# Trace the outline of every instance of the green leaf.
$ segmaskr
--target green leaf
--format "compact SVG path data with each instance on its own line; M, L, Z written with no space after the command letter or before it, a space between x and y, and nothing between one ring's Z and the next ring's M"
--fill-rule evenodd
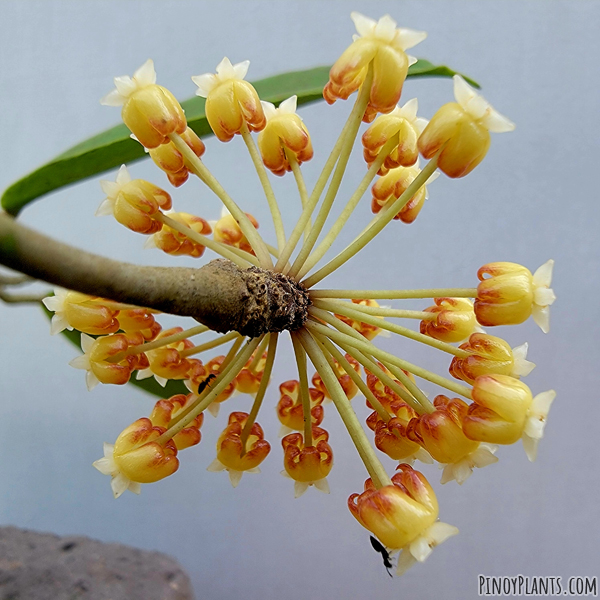
M189 390L185 386L183 382L179 380L169 380L165 387L161 387L153 377L142 380L130 379L129 383L161 399L166 399L177 394L188 394ZM81 337L81 333L75 330L71 331L65 329L60 333L81 351L81 347L80 343ZM44 305L40 303L41 308L50 320L54 313L46 309Z
M117 167L124 163L130 163L147 157L141 145L129 137L130 133L126 126L121 124L103 132L75 146L16 182L6 189L1 199L1 205L7 212L15 216L30 202L52 191ZM322 89L327 82L330 67L318 67L312 69L287 73L252 82L261 98L277 105L283 100L295 94L298 96L298 106L314 102L322 99ZM204 113L205 99L198 97L194 97L182 103L190 127L201 137L213 135ZM437 66L421 59L409 68L408 77L418 77L431 76L452 77L456 72L445 66ZM465 77L468 82L477 87L477 83Z

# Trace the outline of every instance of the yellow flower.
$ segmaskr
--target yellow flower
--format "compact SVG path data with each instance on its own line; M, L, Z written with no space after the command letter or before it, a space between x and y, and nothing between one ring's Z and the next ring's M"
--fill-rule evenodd
M114 78L115 89L101 99L101 104L111 106L122 106L122 119L141 144L147 148L151 149L169 141L168 135L172 133L184 134L187 124L183 110L173 95L165 88L156 84L156 75L153 62L150 58L134 73L133 77L123 76Z
M401 166L410 167L417 162L419 154L417 142L419 136L427 124L427 120L417 117L418 102L415 97L401 107L397 105L391 113L379 116L365 132L362 137L362 141L364 149L363 156L369 166L375 161L382 147L395 135L399 134L399 143L386 158L378 173L383 176L390 169Z
M141 490L141 483L150 483L158 481L174 473L178 468L177 450L173 441L169 440L163 447L155 441L165 430L159 427L154 427L149 418L141 418L134 422L119 435L114 445L104 443L104 457L94 462L93 466L102 473L111 476L111 485L115 499L128 489L138 495Z
M296 114L297 96L293 96L280 103L278 109L270 102L261 102L267 121L265 128L258 135L258 146L265 166L275 174L281 176L292 169L286 154L286 149L294 155L299 165L313 157L313 150L309 134L300 116Z
M379 21L375 21L357 12L352 12L351 17L359 34L354 36L354 41L343 53L333 66L330 72L329 82L325 86L323 93L325 99L330 105L339 98L346 99L361 86L366 76L370 63L373 68L373 80L371 86L368 105L363 119L368 122L373 120L377 112L388 113L394 109L400 97L409 66L417 61L404 52L425 39L426 33L396 27L396 22L388 15L383 16Z
M549 260L532 274L528 269L518 264L507 262L498 262L486 264L478 270L478 277L481 282L478 286L474 309L479 323L485 326L521 324L531 316L545 334L549 332L549 306L555 301L556 297L550 286L552 278L553 260Z
M533 399L530 389L522 382L512 377L504 375L482 375L475 380L472 393L473 401L463 422L463 430L466 436L473 440L501 444L511 444L522 438L525 451L530 461L535 460L538 444L543 435L548 413L556 394L551 390L538 394Z
M399 559L397 574L403 574L415 561L423 562L431 553L433 548L458 532L458 528L437 521L439 509L436 497L430 485L423 475L406 464L398 465L399 472L392 477L393 484L376 489L370 478L365 483L365 491L361 494L352 494L348 500L349 509L362 526L373 533L386 548L403 551Z
M454 75L454 93L456 102L443 105L435 114L419 138L418 145L421 153L426 159L430 159L441 150L438 160L438 168L452 178L466 176L484 159L490 144L490 132L504 132L511 131L516 127L513 123L493 109L491 105L468 85L460 75Z
M257 92L249 82L244 81L250 62L246 61L232 65L226 56L216 68L216 74L208 73L192 77L193 82L198 86L197 95L206 98L205 113L210 126L218 139L225 142L231 140L236 133L240 133L245 122L250 131L260 131L266 126L266 119Z

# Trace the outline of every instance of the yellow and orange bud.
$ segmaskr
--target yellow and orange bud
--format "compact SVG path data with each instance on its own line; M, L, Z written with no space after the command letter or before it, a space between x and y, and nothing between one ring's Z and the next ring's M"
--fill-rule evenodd
M193 347L194 345L190 340L184 339L147 352L149 364L148 368L138 373L137 379L144 379L153 375L158 383L164 386L167 380L174 379L186 379L192 367L190 360L181 356L180 352ZM175 327L170 329L161 331L156 338L156 341L183 331L183 327Z
M366 371L366 382L369 389L386 409L389 412L393 412L392 405L397 402L402 402L401 398L391 388L386 385L376 376L368 371ZM406 389L404 385L397 380L384 365L378 362L378 366L396 382L401 388ZM414 382L414 376L410 373L403 370L403 373ZM366 406L372 409L373 408L367 399Z
M232 65L228 58L224 58L216 69L216 74L208 73L191 78L197 86L196 95L206 98L205 113L212 130L220 141L226 142L232 139L234 135L241 132L245 123L250 131L260 131L266 126L266 119L257 92L249 82L244 81L250 62L246 61Z
M397 167L392 169L382 177L378 179L372 187L372 196L371 209L374 214L378 214L386 204L393 202L401 196L418 175L421 171L417 162L414 166L408 167ZM408 201L399 211L394 217L394 220L400 220L407 224L414 222L421 210L428 195L426 186L422 186ZM428 180L429 184L439 176L435 173Z
M183 156L171 141L149 151L150 156L156 165L166 173L170 183L176 187L181 186L188 178L190 170ZM197 157L201 157L205 151L205 145L193 130L188 127L180 136L183 140Z
M238 484L243 472L259 472L258 466L262 463L270 451L270 445L264 438L264 434L260 425L255 422L251 427L244 453L242 446L241 434L249 415L244 412L232 412L229 417L228 424L219 437L217 443L217 457L208 468L209 471L217 471L228 470L231 482L234 487Z
M66 329L70 330L74 329L92 335L102 335L116 332L119 328L119 321L115 318L120 312L103 305L103 299L60 288L56 288L53 295L42 300L47 309L54 312L51 324L51 334L54 335Z
M456 102L445 104L436 112L418 140L419 151L427 160L439 153L437 167L450 177L455 178L467 175L483 160L490 146L490 132L505 132L514 130L514 124L494 110L491 106L468 85L460 75L454 75L454 93Z
M442 297L433 299L436 305L426 308L424 312L434 313L436 316L434 320L422 320L420 324L420 332L435 339L450 343L459 342L470 336L473 332L479 329L475 315L472 302L466 298L455 298Z
M409 101L402 107L397 106L391 113L379 116L365 132L362 137L364 159L369 166L375 161L384 145L395 135L399 135L399 143L386 158L378 173L380 175L385 175L389 170L400 166L409 167L417 162L419 154L417 143L418 138L428 121L416 117L418 104L416 98Z
M407 438L407 426L410 421L417 416L416 412L404 402L396 401L391 404L390 411L394 416L387 423L380 418L377 412L373 412L367 419L366 423L375 433L375 444L378 449L393 459L408 463L418 458L424 462L431 462L431 459L419 444Z
M152 311L145 308L136 308L132 309L121 310L118 315L119 328L126 332L142 332L147 342L146 332L154 332L156 326L156 322ZM156 334L161 330L159 329Z
M193 394L179 394L166 399L159 400L155 405L150 417L153 426L162 428L165 430L169 428L173 418L190 406L196 398ZM200 429L203 423L204 415L200 414L189 424L172 438L176 446L177 450L182 450L188 447L198 444L201 440L201 436Z
M111 476L111 486L113 490L114 497L117 498L127 489L139 494L141 489L140 483L150 483L158 481L174 473L178 468L177 449L172 439L168 441L162 446L156 440L164 432L163 428L153 426L149 418L140 418L121 432L114 445L104 443L104 457L94 462L93 466L102 473Z
M487 326L520 324L533 314L534 320L546 334L549 329L549 306L555 301L555 296L550 286L554 261L550 260L536 270L533 276L528 269L518 264L507 262L498 262L486 264L478 270L477 274L480 281L477 290L477 297L475 301L475 314L480 324Z
M292 169L285 151L292 153L299 165L313 158L313 150L309 133L300 116L296 114L296 95L282 102L277 109L271 102L261 102L268 123L258 136L258 146L265 166L276 175L282 176Z
M417 61L406 54L405 50L414 46L426 37L425 33L396 27L396 22L387 15L376 21L366 17L354 11L351 15L358 33L353 42L343 53L331 69L328 82L323 91L323 96L330 105L338 99L346 99L364 83L370 64L373 70L373 75L367 108L363 120L370 123L378 112L389 113L394 109L400 97L409 66Z
M357 320L343 315L335 314L336 317L360 333L369 340L373 339L381 332L381 328ZM370 299L352 299L353 303L363 306L374 307L380 307L376 300Z
M198 394L200 384L204 383L211 375L218 377L221 372L222 365L226 357L222 355L213 358L204 365L201 360L194 359L190 359L191 368L188 372L188 380L186 384L189 390L196 394ZM235 380L232 380L225 388L215 399L212 404L208 407L208 410L215 418L218 414L220 404L232 396L235 390Z
M417 416L409 422L407 430L408 438L424 447L435 460L443 464L456 463L475 451L480 444L468 438L463 434L462 425L469 407L465 402L457 398L450 399L442 395L438 395L434 400L435 412Z
M81 334L81 344L84 354L72 360L69 364L75 368L87 370L86 381L89 391L99 383L122 385L128 382L133 370L146 368L148 364L147 358L143 353L126 356L118 362L109 362L110 358L125 351L130 347L140 345L145 341L139 332L126 334L121 333L100 337L95 339L85 334Z
M206 247L192 240L185 235L165 224L162 229L150 238L148 246L152 245L171 255L186 255L198 258L202 256ZM212 229L209 223L201 217L181 212L175 212L168 215L171 219L188 227L199 234L207 236L212 233Z
M423 562L437 545L459 532L457 528L437 521L439 509L436 496L426 478L407 464L401 464L392 479L392 484L377 489L370 479L366 480L363 494L352 494L348 500L348 506L352 514L362 526L375 535L384 546L392 550L402 549L398 564L397 574L401 575L416 561Z
M276 408L278 418L284 431L289 430L299 431L303 430L304 424L304 417L303 408L300 395L300 385L298 380L289 380L284 382L279 386L280 398ZM322 404L325 397L323 392L315 388L309 388L311 420L312 425L320 425L324 417L324 411Z
M295 481L295 497L298 497L305 492L308 487L313 485L319 490L329 493L329 489L326 479L333 467L333 453L328 441L328 431L312 425L312 446L305 446L303 435L299 433L293 433L286 436L281 440L284 451L284 463L285 473Z
M151 234L158 232L162 227L162 223L153 217L162 210L169 210L172 205L171 197L167 192L149 182L140 179L132 180L124 164L120 169L114 182L103 180L99 183L107 197L100 205L96 213L97 217L112 214L119 223L138 233Z
M236 247L249 253L254 254L252 247L243 233L238 223L232 215L228 212L226 208L223 208L221 217L213 226L214 240L223 243L227 245ZM259 225L256 219L251 214L246 213L253 226L258 229Z
M174 133L182 134L186 131L187 125L184 113L179 103L171 93L165 88L156 84L156 74L152 60L148 60L134 74L132 78L126 76L116 77L114 81L116 89L101 99L101 104L112 106L122 106L122 118L125 124L145 148L151 149L169 141L168 135Z
M468 341L463 344L458 348L473 353L466 357L453 357L449 371L456 378L472 384L476 378L482 375L493 374L509 375L515 377L527 375L535 367L534 363L526 360L527 343L513 349L506 342L500 338L481 333L476 333L471 335Z
M261 357L256 357L253 353L252 357L247 362L235 379L235 386L237 391L241 393L245 393L253 395L257 393L265 370L267 356L267 352L264 352Z
M352 379L334 358L337 374L337 378L349 401L355 396L358 391L358 388ZM312 383L314 387L324 394L326 398L331 399L331 398L325 385L317 371L312 378ZM347 353L345 357L355 371L360 375L361 371L360 365L357 360L352 357Z

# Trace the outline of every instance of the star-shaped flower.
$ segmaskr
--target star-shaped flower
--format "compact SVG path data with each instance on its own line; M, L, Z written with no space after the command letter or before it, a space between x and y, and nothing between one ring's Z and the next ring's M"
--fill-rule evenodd
M101 105L114 106L120 106L124 105L130 96L135 92L156 83L156 73L152 59L148 59L144 64L135 71L133 77L125 76L115 77L114 82L116 89L112 91L100 100Z
M114 444L104 443L103 447L104 451L104 457L97 460L93 463L94 467L103 474L111 476L111 487L115 498L119 497L127 490L139 495L141 491L141 484L131 480L120 471L114 459Z
M251 62L248 60L232 65L231 61L225 56L216 68L216 73L207 73L196 76L192 76L192 81L199 87L196 91L196 95L207 98L208 94L221 84L230 80L244 80Z
M537 455L537 446L543 435L548 415L551 405L556 396L555 390L549 390L536 395L533 400L528 412L522 437L523 446L529 460L533 462Z
M441 483L444 484L455 479L460 486L471 476L474 468L481 468L499 461L499 459L494 455L498 447L490 444L481 443L474 452L469 454L457 462L444 465L440 465L443 469Z
M66 329L72 332L73 328L68 322L65 315L65 306L69 292L68 290L58 287L54 289L54 295L46 297L42 301L45 307L50 311L54 312L51 322L51 335L54 335Z

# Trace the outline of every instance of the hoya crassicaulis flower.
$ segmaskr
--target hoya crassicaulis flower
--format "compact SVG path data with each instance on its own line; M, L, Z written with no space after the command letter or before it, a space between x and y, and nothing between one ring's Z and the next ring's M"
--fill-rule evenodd
M428 120L417 117L418 102L415 97L402 106L396 106L392 112L388 114L380 115L365 132L362 137L363 149L363 156L369 166L374 162L383 146L395 135L399 135L399 143L388 155L378 173L383 176L390 169L400 166L408 167L413 165L417 162L419 154L417 142L419 136L427 124Z
M407 167L400 166L389 170L386 174L379 178L372 187L372 196L371 209L373 213L378 214L388 202L392 202L400 197L421 171L418 159L413 166ZM407 224L414 222L428 197L427 185L423 185L395 216L393 220L400 220ZM440 175L437 171L427 179L427 184L431 183Z
M170 140L169 142L149 151L148 152L154 163L167 174L168 179L173 186L178 187L182 185L188 178L190 172L187 164L183 156ZM205 145L193 130L188 127L181 135L182 139L193 152L199 158L205 153Z
M244 472L256 473L260 472L259 466L270 452L270 445L264 438L264 434L260 425L254 421L243 453L241 434L249 415L243 412L232 412L229 417L228 424L219 437L217 443L217 457L206 470L213 472L228 470L230 481L233 487L237 486Z
M111 476L111 486L115 499L128 489L138 495L141 490L141 483L150 483L158 481L174 473L178 468L177 449L171 439L163 446L154 441L164 432L163 428L153 426L149 418L140 418L120 433L114 445L104 443L104 457L94 462L93 466L103 474Z
M200 257L204 254L205 246L191 239L184 234L174 229L167 225L163 225L162 229L153 235L149 237L145 245L146 248L158 248L168 254L177 256L186 255L196 258ZM201 217L181 212L167 212L169 218L188 227L195 232L206 236L212 234L212 229L208 221Z
M257 143L265 166L275 174L281 176L292 169L285 151L292 153L299 165L313 158L313 150L309 133L300 116L296 114L297 98L295 95L283 101L277 109L272 103L261 101L267 122L265 128L259 133Z
M103 216L112 214L119 223L138 233L153 234L159 231L162 227L162 223L152 217L161 211L170 209L172 205L171 197L167 192L145 180L138 179L132 180L126 166L122 165L117 174L115 182L104 180L99 181L102 189L107 196L97 209L96 216Z
M257 93L253 86L244 80L250 64L248 60L233 65L226 56L216 68L216 74L210 73L192 77L192 81L197 85L196 95L206 98L205 112L208 121L213 131L219 140L225 142L231 140L236 133L240 133L245 122L250 131L260 131L265 127L266 118Z
M451 399L443 395L438 395L433 402L436 409L433 413L424 414L414 418L408 423L407 434L408 438L421 444L437 462L444 467L441 483L444 484L455 479L460 486L472 473L474 467L483 467L499 461L494 455L496 448L488 445L483 445L466 437L461 428L469 407L465 402L457 398Z
M434 313L437 317L433 320L422 320L420 324L420 332L433 338L450 343L459 342L470 336L473 332L482 329L478 326L473 308L473 304L468 298L457 298L439 297L434 299L435 306L426 308L424 312Z
M81 348L85 353L70 361L69 365L78 369L86 370L86 384L90 391L100 383L119 385L123 385L129 381L132 371L136 369L143 369L148 367L148 360L143 353L126 356L118 362L107 362L109 358L127 350L131 346L136 346L144 343L144 336L139 332L125 334L120 333L99 337L95 339L82 332L81 337Z
M545 425L550 407L556 395L553 389L539 394L533 398L530 389L522 382L512 377L504 375L482 375L475 380L472 392L473 401L463 422L463 431L469 439L498 444L511 444L521 439L526 453L530 461L535 460L539 441L543 436Z
M456 102L443 105L434 115L419 138L418 144L420 152L426 159L430 159L441 150L438 159L438 168L450 177L456 178L467 175L483 160L489 148L490 142L490 131L495 133L512 131L515 127L513 123L498 112L481 96L459 75L454 75L454 93Z
M183 110L173 95L165 88L156 84L156 74L153 61L149 59L134 73L133 77L123 76L114 78L115 89L101 99L101 104L111 106L122 106L122 118L125 124L144 147L151 149L169 141L168 135L174 133L183 134L187 128L187 124Z
M70 332L74 329L92 335L103 335L116 332L119 328L119 321L115 318L119 311L110 309L102 304L102 299L89 296L81 293L55 287L54 295L44 298L42 302L48 310L54 312L51 323L51 335L55 335L67 328Z
M387 14L376 21L356 12L352 12L351 16L358 34L354 36L354 41L342 54L332 67L328 82L323 91L323 96L330 105L338 99L346 99L361 86L366 76L370 64L372 64L373 75L368 104L364 118L366 122L372 121L377 112L388 113L392 111L400 98L404 81L408 71L408 67L417 60L409 56L404 52L425 39L427 33L396 27L396 22Z
M488 263L479 269L477 275L481 282L478 286L474 309L479 323L485 326L521 324L531 316L545 334L549 332L549 307L557 298L550 287L554 260L549 260L537 269L533 275L528 269L515 263L505 262Z
M511 349L507 342L497 337L481 333L475 333L470 336L468 341L461 345L460 349L472 352L468 357L455 356L452 360L449 371L455 378L460 379L472 385L477 377L488 374L499 374L519 377L528 375L536 364L526 359L528 347L526 343Z
M348 507L360 524L376 536L385 547L392 550L402 550L398 563L397 575L401 575L417 561L424 562L435 547L459 531L456 527L437 521L439 509L436 496L426 478L407 464L401 464L392 479L393 484L376 489L371 479L366 480L363 494L352 494L348 500Z
M311 486L325 493L329 493L329 485L326 479L333 466L333 451L328 443L329 435L327 431L319 427L312 426L313 445L305 446L303 434L299 433L292 433L282 438L282 444L284 451L284 470L282 474L291 478L295 481L295 498L299 497Z
M298 380L288 380L279 385L280 399L276 407L277 415L281 424L280 433L281 437L293 431L301 431L304 426L304 414L300 392L300 384ZM311 418L311 423L316 426L320 425L324 417L324 410L322 404L325 397L323 392L315 388L310 387L309 390L309 398Z

